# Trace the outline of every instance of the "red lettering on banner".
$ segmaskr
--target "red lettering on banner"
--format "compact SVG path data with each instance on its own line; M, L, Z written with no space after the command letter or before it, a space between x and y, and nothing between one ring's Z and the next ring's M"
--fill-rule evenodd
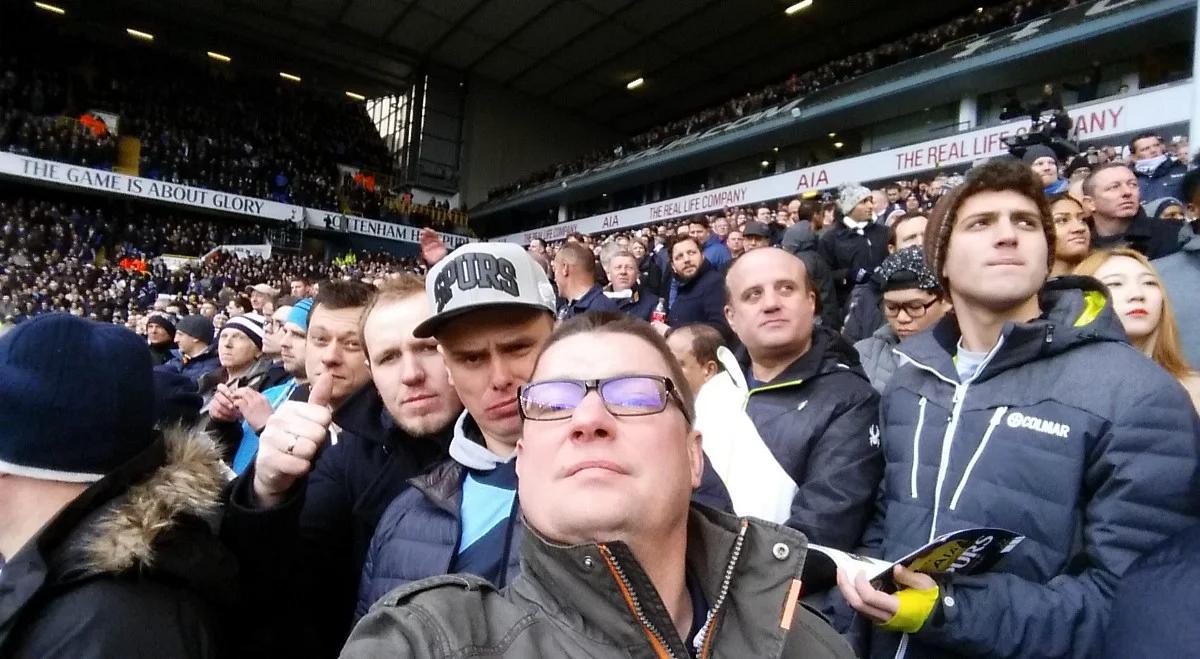
M796 190L806 190L829 185L829 179L827 171L823 168L814 172L810 171L803 171L799 174Z

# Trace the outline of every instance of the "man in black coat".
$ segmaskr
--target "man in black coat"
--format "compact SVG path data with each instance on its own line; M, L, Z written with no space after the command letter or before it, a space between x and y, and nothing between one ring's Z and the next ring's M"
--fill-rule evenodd
M745 254L732 265L725 279L728 296L725 315L744 348L737 360L723 359L725 370L706 383L699 396L696 427L705 437L704 450L731 497L736 514L756 516L801 530L812 542L849 551L855 547L870 517L883 463L879 448L878 397L860 367L856 351L833 330L814 326L817 293L809 288L804 262L779 248L763 248Z
M233 601L234 563L209 527L225 480L213 441L176 430L155 430L155 398L150 355L144 342L125 328L75 318L66 314L49 314L23 324L0 339L0 554L6 562L0 576L0 656L7 658L224 657L226 612Z
M832 275L839 300L848 300L853 286L865 282L888 254L889 229L873 221L874 215L874 203L872 191L860 185L852 184L843 187L839 192L838 204L844 217L820 238L818 251L832 269Z
M1092 249L1105 249L1126 245L1153 259L1161 258L1179 251L1181 247L1179 237L1182 226L1180 222L1148 218L1140 205L1141 199L1138 179L1130 168L1120 163L1109 163L1096 168L1083 182L1084 206L1090 214L1089 225L1092 231Z
M450 426L461 407L432 341L413 339L411 329L428 315L427 307L411 308L410 298L424 299L424 282L414 276L387 281L380 293L336 294L341 282L323 282L311 316L306 347L306 370L315 376L312 391L301 391L271 416L262 434L255 464L233 484L221 534L240 559L245 613L241 647L245 654L312 657L335 657L349 632L362 562L376 524L389 503L408 486L408 479L443 459ZM358 378L342 368L361 369L376 381L346 397L339 397L333 382Z

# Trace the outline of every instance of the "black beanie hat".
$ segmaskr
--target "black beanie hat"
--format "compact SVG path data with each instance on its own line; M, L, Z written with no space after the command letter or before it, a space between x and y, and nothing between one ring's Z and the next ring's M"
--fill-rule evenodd
M96 482L150 447L154 440L155 402L151 357L143 339L124 327L77 318L65 313L46 314L21 324L0 338L0 473L53 481L85 483Z
M168 332L173 338L176 332L176 327L168 316L160 314L156 314L149 317L146 322L147 325L158 325Z

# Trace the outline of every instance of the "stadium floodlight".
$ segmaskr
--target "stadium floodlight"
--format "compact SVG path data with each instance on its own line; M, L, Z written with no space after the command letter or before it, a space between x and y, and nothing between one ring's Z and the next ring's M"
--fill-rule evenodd
M126 33L135 38L146 41L154 41L154 35L149 33L132 28L126 28Z
M211 59L224 63L227 63L231 61L231 57L217 52L211 51L206 51L206 55Z
M839 149L843 148L844 144L843 142L839 141L834 143L834 148Z
M837 135L836 132L830 132L829 134L828 132L828 137L831 139L836 138Z
M766 168L770 165L769 161L765 160L764 160L760 163L762 168Z
M344 91L345 95L350 98L360 101L364 101L367 99L364 95L350 91Z
M53 13L60 15L65 15L66 10L58 6L42 2L34 2L35 7Z
M301 78L299 76L281 71L279 74L280 77L287 80L298 83L301 82Z
M644 78L639 77L629 82L628 82L626 86L628 90L632 90L636 89L640 87L644 84Z
M802 0L791 5L785 9L785 15L792 15L800 11L809 7L813 4L813 0Z

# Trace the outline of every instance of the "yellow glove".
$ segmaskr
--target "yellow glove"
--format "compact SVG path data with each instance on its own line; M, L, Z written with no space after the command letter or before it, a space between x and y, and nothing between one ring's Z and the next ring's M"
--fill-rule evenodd
M881 628L890 631L909 633L914 633L920 630L934 610L939 596L939 588L936 586L926 589L905 588L895 593L899 601L899 608L893 617L880 625Z

